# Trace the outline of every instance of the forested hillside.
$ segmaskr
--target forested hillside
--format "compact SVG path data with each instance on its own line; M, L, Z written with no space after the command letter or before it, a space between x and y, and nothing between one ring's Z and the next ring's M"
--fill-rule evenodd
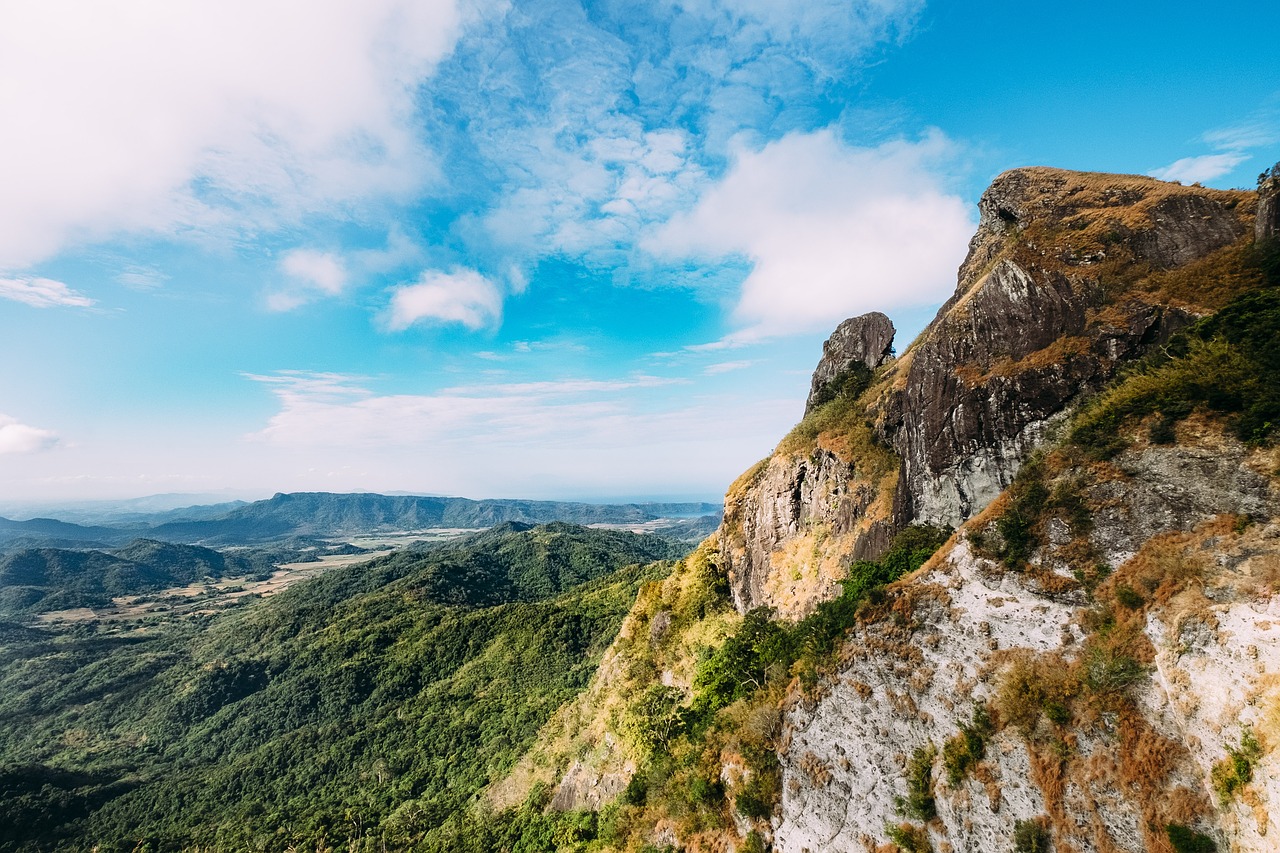
M366 565L338 570L232 615L171 621L157 626L90 624L64 631L0 624L0 849L133 850L190 849L399 848L426 836L518 758L553 711L585 685L644 579L662 576L679 549L662 539L555 524L542 527L509 525L425 551L399 553Z

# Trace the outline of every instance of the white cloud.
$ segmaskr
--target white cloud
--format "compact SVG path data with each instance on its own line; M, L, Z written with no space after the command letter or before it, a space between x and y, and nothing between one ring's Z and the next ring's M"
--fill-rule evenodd
M1273 114L1263 113L1252 120L1244 123L1208 132L1202 137L1205 142L1219 149L1230 150L1257 148L1275 143L1277 139L1277 117Z
M348 282L348 274L342 259L332 253L301 249L288 252L282 260L280 265L283 272L307 285L327 294L335 295L341 292Z
M248 436L244 455L272 461L325 459L329 466L355 465L378 476L372 487L414 488L474 496L544 496L589 493L671 493L692 489L715 491L768 450L795 417L795 399L762 399L745 412L727 397L701 397L692 403L665 403L647 390L652 377L529 383L447 389L427 394L376 394L358 377L293 373L248 377L268 384L280 407L263 429ZM360 481L350 476L341 487L350 488ZM298 474L290 468L291 481L298 483Z
M1248 118L1234 125L1203 133L1201 140L1216 149L1215 153L1182 158L1166 166L1150 171L1148 175L1162 180L1175 181L1185 184L1208 182L1232 173L1239 165L1253 158L1251 150L1273 144L1280 136L1280 124L1274 107L1268 106L1256 111Z
M1167 166L1153 170L1149 174L1153 177L1167 181L1176 181L1186 184L1209 181L1229 173L1237 166L1249 159L1251 155L1242 151L1229 151L1221 153L1182 158Z
M149 291L159 289L169 277L159 269L143 266L131 266L114 277L116 281L132 290L141 291Z
M401 331L420 321L431 320L449 323L456 322L474 330L497 324L501 317L503 295L493 282L476 271L467 269L454 269L448 272L431 270L423 272L416 283L394 288L385 323L391 331Z
M432 172L431 161L414 134L414 88L452 48L467 16L456 0L343 0L315 4L298 0L134 0L128 3L85 4L71 0L15 0L0 5L0 79L22 83L0 87L0 114L12 132L0 136L0 269L23 269L72 244L130 231L171 235L256 229L333 204L350 205L368 197L414 191Z
M46 278L30 277L0 278L0 298L16 301L35 307L43 308L56 306L87 307L94 304L93 300L71 289L64 283Z
M350 277L343 259L334 253L307 249L296 249L285 254L279 265L280 269L290 280L283 290L269 294L267 298L267 307L274 311L288 311L307 303L317 296L335 296L340 294L348 284Z
M739 361L734 361L714 363L704 368L703 373L706 375L716 375L748 368L754 365L755 361L744 360Z
M55 433L23 424L9 416L0 414L0 454L21 454L35 452L51 448L59 442Z
M702 195L694 209L674 217L643 245L664 258L746 259L752 262L734 313L744 328L724 343L726 347L769 335L826 329L835 322L861 312L935 302L949 294L974 226L968 206L957 196L945 191L940 173L952 151L949 142L937 132L918 142L896 141L873 148L846 147L830 130L791 134L759 150L741 149L725 178Z
M835 80L858 72L859 58L871 48L910 29L924 0L813 0L803 3L779 3L774 0L661 0L657 3L599 8L586 15L573 4L530 0L489 31L468 40L462 51L486 85L478 90L473 75L447 80L445 91L427 93L445 107L467 113L469 139L488 172L505 175L502 201L471 223L471 239L525 255L563 254L595 265L617 267L631 258L632 245L644 232L690 204L724 160L731 136L747 129L768 139L812 120L812 110L790 106L809 103ZM635 38L637 19L655 37Z

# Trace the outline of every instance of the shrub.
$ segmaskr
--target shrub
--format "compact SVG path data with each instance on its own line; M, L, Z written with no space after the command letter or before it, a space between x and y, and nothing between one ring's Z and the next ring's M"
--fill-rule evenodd
M1014 853L1050 853L1050 835L1043 819L1031 819L1029 820L1020 820L1015 823L1013 839L1014 843Z
M677 688L653 684L625 713L619 725L622 734L627 737L634 746L646 752L666 750L671 742L683 729L682 702L685 694Z
M1166 835L1175 853L1217 853L1217 845L1211 837L1182 825L1170 824L1166 826Z
M1128 609L1135 610L1141 608L1144 603L1144 599L1131 587L1126 584L1118 584L1115 589L1115 597L1117 602L1122 606Z
M974 709L972 725L962 725L960 732L945 743L942 752L944 766L947 773L948 783L952 786L958 785L974 765L984 757L986 742L992 731L991 720L984 706L979 705Z
M934 796L933 765L938 750L931 742L916 749L908 762L906 770L907 794L905 798L899 798L897 804L900 811L907 816L926 821L932 820L936 815L936 805Z
M1042 715L1060 724L1069 720L1071 704L1081 688L1076 672L1058 656L1047 656L1038 658L1016 660L1004 675L995 696L995 706L1003 723L1014 726L1029 737L1033 735Z
M1146 667L1133 658L1119 650L1096 644L1090 649L1085 662L1086 683L1089 688L1099 693L1118 692L1123 690L1146 675Z
M902 853L932 853L932 848L926 829L909 824L904 823L897 825L890 825L886 827L886 834Z
M1228 748L1228 755L1212 767L1211 778L1220 803L1225 808L1229 806L1236 793L1252 780L1254 766L1261 757L1261 747L1250 729L1246 729L1242 734L1240 748Z
M1037 528L1050 496L1049 492L1043 481L1042 466L1034 461L1023 466L1008 491L1009 505L996 523L1002 542L998 555L1008 567L1017 568L1024 566L1039 543Z
M854 363L820 388L814 398L814 409L838 398L853 400L857 399L870 385L874 375L872 370L861 363Z

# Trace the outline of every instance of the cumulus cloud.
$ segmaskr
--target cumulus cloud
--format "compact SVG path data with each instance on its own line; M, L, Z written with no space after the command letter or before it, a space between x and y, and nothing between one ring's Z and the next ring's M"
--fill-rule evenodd
M32 277L21 277L17 278L0 278L0 298L16 301L35 307L44 308L57 306L86 307L93 305L93 300L70 288L64 283L46 278Z
M501 317L503 294L495 283L474 270L454 269L448 272L433 270L425 271L414 284L394 288L385 323L391 331L401 331L421 321L432 320L447 323L458 323L474 330L497 324Z
M804 3L779 3L766 0L667 0L654 4L617 4L593 7L590 14L553 0L527 0L516 14L486 22L460 50L462 60L425 93L440 109L461 110L468 116L468 141L479 162L474 171L501 176L501 200L471 223L473 239L527 255L563 254L595 265L616 265L631 258L631 245L649 228L688 206L722 164L731 137L745 129L771 138L812 120L813 112L792 105L811 104L830 83L858 69L857 59L875 45L909 30L924 0L816 0ZM657 37L635 38L640 31Z
M349 275L344 260L334 253L305 249L296 249L285 254L279 265L281 270L289 279L285 289L268 295L267 304L269 309L276 311L287 311L306 303L316 296L332 296L340 294L349 282Z
M846 146L830 130L791 134L758 150L743 148L722 180L705 192L692 209L671 219L644 244L661 258L746 259L752 264L736 304L735 318L745 327L725 345L769 335L824 329L854 313L935 302L948 295L974 226L967 204L944 189L941 173L952 151L948 141L936 133L917 142L893 141L871 149Z
M1243 151L1230 151L1221 153L1196 156L1180 159L1167 166L1151 171L1150 175L1161 180L1180 182L1186 184L1209 181L1229 173L1242 163L1249 159L1251 155Z
M419 187L432 171L415 131L414 94L418 84L452 48L467 18L458 0L371 0L307 3L296 0L229 0L217 3L163 0L88 5L68 0L17 0L0 5L0 79L24 82L0 88L0 113L16 132L0 135L0 270L28 267L72 243L129 231L171 235L269 226L332 203L348 204L377 194L399 194Z
M58 438L54 432L26 425L9 416L0 414L0 454L22 454L35 452L51 448L58 443Z

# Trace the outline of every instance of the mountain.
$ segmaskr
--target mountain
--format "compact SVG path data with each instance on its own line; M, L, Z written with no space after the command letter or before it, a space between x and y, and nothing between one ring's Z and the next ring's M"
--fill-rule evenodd
M985 850L1260 851L1272 849L1280 806L1279 639L1272 637L1280 578L1280 248L1276 241L1278 176L1266 173L1257 193L1185 187L1148 178L1032 168L998 176L980 201L981 220L953 296L916 341L895 359L888 319L875 313L843 323L824 348L803 419L775 450L729 488L723 525L657 589L639 597L590 687L569 705L510 776L487 792L489 809L456 822L453 848L479 850L468 837L532 839L547 827L581 826L586 814L626 829L600 849L645 845L683 850Z
M251 545L301 538L324 538L441 528L479 529L510 521L538 524L560 521L578 524L638 524L663 519L677 519L670 525L679 539L693 523L682 520L718 513L720 506L702 502L672 503L596 504L569 502L498 499L480 501L453 497L389 496L371 494L290 493L251 503L236 502L208 507L191 507L154 514L137 514L127 523L87 526L46 518L17 521L0 518L0 547L108 547L121 545L137 537L210 546Z
M504 524L477 536L328 573L231 614L151 628L71 633L0 623L0 826L21 827L0 849L322 849L446 851L859 851L1112 851L1272 851L1280 826L1280 166L1263 175L1257 192L1186 187L1143 177L1025 168L999 175L979 202L981 218L952 297L916 341L895 356L891 321L879 313L846 320L823 348L800 423L728 489L721 527L680 560L654 540L563 525ZM286 495L227 514L246 536L273 535L321 519L334 526L446 517L438 499L364 497L366 503Z
M180 620L145 628L96 626L63 635L44 629L0 633L0 850L250 849L325 848L327 840L360 849L403 848L466 807L478 791L526 750L547 718L586 683L642 583L662 577L679 551L660 538L558 524L534 527L513 522L471 537L329 573L210 625ZM153 542L133 548L138 555L156 550Z
M36 518L20 521L0 517L0 544L7 546L16 542L20 548L42 545L49 547L61 547L83 543L83 547L98 547L107 544L122 544L137 535L137 530L95 526L85 526L49 518Z
M294 493L282 494L238 508L215 520L163 523L150 532L154 537L176 541L198 541L214 544L230 544L309 536L337 536L384 531L419 530L429 528L483 528L510 521L534 524L561 521L578 524L643 522L674 515L702 515L718 509L709 503L602 505L549 501L483 500L443 497L388 496L367 494Z

